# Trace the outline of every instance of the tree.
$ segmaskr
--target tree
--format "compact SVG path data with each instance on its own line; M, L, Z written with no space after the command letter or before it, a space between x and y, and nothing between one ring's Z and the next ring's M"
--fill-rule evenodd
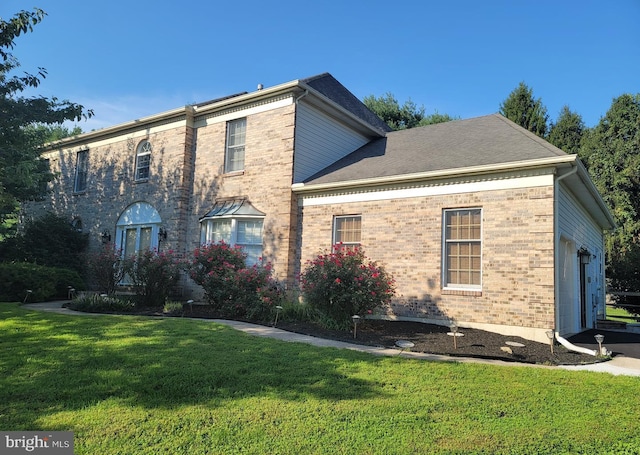
M11 52L15 46L15 41L20 35L33 31L33 27L42 21L46 14L43 10L36 8L32 11L21 11L7 21L0 19L0 226L10 216L16 212L21 202L40 196L46 183L52 178L44 160L40 159L39 149L43 144L43 136L37 133L37 125L61 125L66 121L78 121L94 114L79 104L41 96L25 97L20 95L27 89L38 87L47 74L45 68L39 68L36 75L26 73L16 75L12 73L21 65Z
M401 106L393 94L387 93L383 96L377 98L373 95L368 96L363 99L364 104L390 126L394 130L401 130L406 129L454 120L455 118L445 114L440 114L436 111L434 114L425 116L425 111L423 106L418 108L415 103L410 100L407 101Z
M541 137L545 137L548 129L548 116L546 107L543 105L541 99L534 98L532 89L527 86L524 82L520 82L517 88L513 90L500 106L499 110L500 114Z
M557 147L570 154L578 154L581 146L581 141L586 129L585 125L580 115L572 111L565 105L561 110L556 122L551 124L549 132L548 141Z
M640 124L640 95L625 94L614 99L610 108L597 125L585 135L579 157L584 161L595 184L610 208L618 228L607 236L607 259L609 266L609 277L617 290L629 289L640 292L640 208Z

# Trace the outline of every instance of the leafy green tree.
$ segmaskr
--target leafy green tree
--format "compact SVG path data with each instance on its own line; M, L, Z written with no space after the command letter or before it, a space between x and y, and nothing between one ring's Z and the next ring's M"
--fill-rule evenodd
M607 252L610 278L614 287L620 290L628 289L636 291L640 291L640 207L640 95L624 94L613 100L611 107L597 125L585 135L579 157L584 161L595 184L610 208L617 224L617 229L607 237Z
M582 118L579 114L572 112L566 104L561 110L556 122L551 124L549 132L548 141L557 147L570 154L578 154L580 150L582 138L585 132L586 128Z
M541 137L545 137L548 130L548 116L546 107L543 105L541 99L534 98L532 89L527 86L524 82L520 82L519 84L500 105L499 113L509 119Z
M441 114L436 111L434 114L427 115L420 121L418 126L423 126L447 122L460 119L460 117L453 117L447 114Z
M388 93L378 98L372 95L368 96L363 99L364 104L390 126L394 130L400 130L449 121L456 119L446 114L440 114L436 112L433 114L425 116L425 111L423 106L418 107L415 103L410 100L407 101L401 106L393 94Z
M60 125L66 121L77 121L92 115L92 111L87 111L79 104L41 96L26 97L21 95L26 89L38 87L47 74L45 68L38 68L37 74L13 74L20 65L18 60L11 52L15 46L15 40L21 35L33 31L33 27L42 21L46 14L43 10L37 8L32 11L21 11L7 21L0 19L0 225L3 225L6 219L17 211L21 202L39 196L48 181L52 178L45 161L39 158L39 148L43 143L43 136L37 133L38 129L36 125Z

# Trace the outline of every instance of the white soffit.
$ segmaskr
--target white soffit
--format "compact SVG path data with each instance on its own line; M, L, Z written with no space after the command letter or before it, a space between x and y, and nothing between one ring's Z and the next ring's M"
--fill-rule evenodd
M316 195L300 195L299 206L310 206L373 201L401 199L478 192L551 186L554 184L554 173L508 178L499 178L474 181L452 182L442 182L420 185L415 185L398 188L389 187L385 188L374 188L335 192Z

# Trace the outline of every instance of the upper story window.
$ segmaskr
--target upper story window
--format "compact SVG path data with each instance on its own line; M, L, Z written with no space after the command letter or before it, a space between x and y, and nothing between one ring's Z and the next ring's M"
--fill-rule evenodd
M150 170L150 161L152 149L151 143L148 141L143 141L138 145L136 157L136 161L135 180L145 180L149 178Z
M445 288L480 289L481 285L482 241L481 237L482 231L482 212L480 208L468 209L444 210L443 255L444 261L443 282Z
M82 192L86 191L87 185L88 161L88 150L84 150L77 152L76 163L74 186L74 192Z
M225 173L244 170L245 152L246 120L246 118L231 121L227 123L227 132L225 152Z
M351 215L349 216L338 216L334 217L333 236L333 244L341 244L347 247L352 247L359 246L361 241L361 215Z

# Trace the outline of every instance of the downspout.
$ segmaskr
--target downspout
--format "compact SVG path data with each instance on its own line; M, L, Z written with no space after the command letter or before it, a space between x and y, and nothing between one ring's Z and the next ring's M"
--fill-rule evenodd
M558 251L557 244L559 241L559 209L558 205L559 197L559 182L564 179L577 173L579 167L574 165L572 170L563 175L556 178L554 188L554 252L554 266L555 282L554 291L555 301L558 307L555 312L555 324L557 328L559 325L559 303L560 299L558 282L559 282L558 272L559 268L558 259L556 252ZM597 356L597 351L574 345L560 335L556 329L555 336L558 342L566 348L571 351L577 352L590 355Z

